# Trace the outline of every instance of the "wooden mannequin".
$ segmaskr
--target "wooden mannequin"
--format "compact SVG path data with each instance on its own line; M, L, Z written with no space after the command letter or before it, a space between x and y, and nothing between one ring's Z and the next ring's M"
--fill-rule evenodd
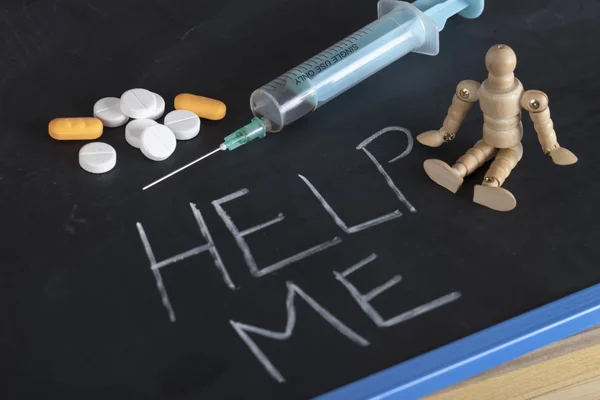
M476 185L474 193L474 202L499 211L511 211L516 205L516 199L509 191L501 187L523 155L523 149L521 143L523 128L521 121L521 107L529 112L543 150L557 165L569 165L577 162L577 157L572 153L558 144L548 106L548 97L543 92L532 90L525 92L521 83L514 75L517 61L516 55L510 47L505 45L495 45L488 51L485 61L489 74L487 79L481 84L469 80L460 82L442 127L438 130L430 131L421 134L416 138L420 143L432 147L437 147L446 142L452 141L469 111L475 102L479 101L484 116L483 137L451 167L443 161L432 159L424 161L424 170L433 181L454 193L458 191L465 177L491 159L495 158L486 174L482 185Z

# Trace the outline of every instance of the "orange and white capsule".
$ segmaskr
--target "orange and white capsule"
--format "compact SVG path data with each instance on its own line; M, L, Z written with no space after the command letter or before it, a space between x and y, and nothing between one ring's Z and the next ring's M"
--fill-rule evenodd
M176 96L174 102L174 106L176 110L187 110L192 112L204 119L215 120L220 120L224 118L226 114L226 105L221 101L201 96L185 93Z
M56 118L49 123L48 130L50 136L57 140L93 140L99 138L103 132L103 122L97 118L85 117L83 118Z

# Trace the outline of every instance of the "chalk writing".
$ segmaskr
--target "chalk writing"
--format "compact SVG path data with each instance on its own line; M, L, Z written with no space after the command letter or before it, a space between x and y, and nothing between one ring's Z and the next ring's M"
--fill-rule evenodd
M299 287L289 280L286 284L288 290L286 304L287 320L284 332L274 331L231 320L230 323L240 337L271 376L280 383L286 382L283 376L260 348L247 333L254 333L272 339L281 341L289 339L292 335L296 322L296 310L294 304L295 295L297 294L305 300L318 314L343 335L355 343L361 346L368 346L370 343L364 338L355 332L321 306L313 299L309 296Z
M256 277L261 277L301 260L325 250L342 242L340 238L336 237L331 240L310 248L290 257L263 268L259 269L256 262L244 237L279 222L283 221L284 215L280 213L277 218L247 229L243 231L239 230L231 218L222 207L223 204L243 196L249 193L249 189L241 189L241 190L214 201L212 203L217 213L222 219L224 223L231 233L242 252L246 263L248 266L252 275Z
M453 292L425 304L419 306L409 311L400 314L385 321L378 312L370 303L374 298L399 283L402 279L400 275L395 276L385 283L375 288L366 294L360 293L356 287L345 278L372 262L377 258L377 254L373 254L340 273L334 271L334 275L346 288L361 308L374 322L379 328L389 327L404 322L456 300L461 297L461 292Z
M398 127L389 127L379 131L362 142L355 148L358 150L363 150L365 153L375 165L380 173L385 179L388 185L392 190L398 199L408 208L410 212L415 213L416 209L405 197L375 157L367 150L367 146L385 133L396 131L403 132L407 138L407 147L401 154L389 161L391 163L395 162L407 156L412 150L414 142L410 131L404 128ZM304 175L298 175L309 188L338 226L347 234L352 234L389 221L402 216L402 213L398 210L371 220L349 227L339 216L312 183Z
M369 346L370 342L342 322L291 281L287 281L286 323L283 331L271 330L230 319L231 326L271 377L278 382L285 382L285 377L274 365L262 349L257 345L252 336L257 335L276 340L285 341L291 338L296 325L295 297L299 296L319 315L342 335L359 346ZM389 328L455 301L462 296L457 290L388 319L384 319L371 303L374 299L398 285L403 279L401 275L395 274L385 282L365 293L361 293L350 281L350 276L378 259L374 253L341 272L333 271L334 276L344 287L351 297L378 328ZM234 238L253 277L262 277L342 243L342 239L335 237L268 266L259 268L245 237L284 221L286 217L283 213L278 213L276 217L256 225L240 230L225 210L223 205L251 193L246 187L211 202L217 214ZM171 322L176 322L176 316L161 274L161 269L205 252L209 252L228 289L237 289L224 264L201 213L194 203L189 203L192 213L206 244L197 246L161 261L157 261L143 226L140 222L136 224L140 238L150 265L162 303L167 312ZM375 166L397 198L411 213L416 213L416 209L403 194L377 159L367 148L374 141L388 132L401 132L407 137L407 145L403 152L387 162L394 163L409 155L413 147L413 137L408 129L393 126L381 130L361 142L355 149L364 152ZM329 204L308 178L299 174L299 177L342 231L347 234L354 234L398 218L403 214L398 210L349 227Z
M162 302L168 313L171 322L175 322L176 318L160 273L160 269L186 259L192 256L208 251L212 255L215 265L220 272L225 283L230 289L235 289L236 287L228 273L214 243L211 235L201 213L196 207L194 203L190 203L192 212L202 235L208 244L196 247L159 262L157 262L147 236L141 223L137 223L138 232L153 272Z
M165 307L168 313L169 318L171 322L176 322L176 317L174 311L171 305L169 297L163 281L162 276L159 270L152 270L163 306ZM156 264L156 260L145 232L141 223L138 222L136 225L142 242L148 258L150 262L151 266Z
M405 197L395 184L391 178L373 155L366 148L370 143L384 134L390 132L397 131L402 132L406 135L407 141L407 147L401 154L389 161L389 163L395 162L409 155L413 148L414 142L411 132L407 129L401 127L393 126L382 129L359 144L356 148L358 150L363 150L375 165L380 173L383 175L388 185L396 195L399 200L408 208L411 213L416 213L416 209Z
M403 214L398 210L374 219L349 227L346 224L338 215L324 198L306 177L298 175L309 188L335 222L345 233L350 234L355 233L386 222L399 217Z

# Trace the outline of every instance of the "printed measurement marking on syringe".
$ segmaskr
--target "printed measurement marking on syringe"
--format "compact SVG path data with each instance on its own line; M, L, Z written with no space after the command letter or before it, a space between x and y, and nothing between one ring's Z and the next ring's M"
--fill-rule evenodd
M370 31L369 27L357 32L351 36L344 39L306 61L272 82L272 84L263 86L268 89L275 90L288 84L295 84L297 86L309 80L332 66L353 53L359 50L359 46L357 42Z
M336 45L333 47L341 49L336 53L327 52L331 55L328 57L324 57L320 54L314 57L310 60L302 64L298 67L291 71L295 79L295 84L299 85L325 70L351 54L359 50L359 46L354 42L350 40L346 40L339 42L347 46L346 48L340 45ZM290 76L284 75L287 80L294 80Z

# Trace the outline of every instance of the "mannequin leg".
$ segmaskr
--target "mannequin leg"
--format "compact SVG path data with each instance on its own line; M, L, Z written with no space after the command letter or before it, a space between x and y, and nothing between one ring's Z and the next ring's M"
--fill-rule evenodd
M523 153L523 149L521 144L514 147L500 150L497 155L486 174L482 185L475 186L474 198L474 202L498 211L510 211L516 207L516 199L509 191L501 187L505 181L522 157Z
M473 172L493 157L497 151L495 148L480 140L461 157L457 161L452 167L440 160L434 159L429 159L424 162L424 167L425 171L430 178L439 185L454 193L456 193L461 186L465 177Z

